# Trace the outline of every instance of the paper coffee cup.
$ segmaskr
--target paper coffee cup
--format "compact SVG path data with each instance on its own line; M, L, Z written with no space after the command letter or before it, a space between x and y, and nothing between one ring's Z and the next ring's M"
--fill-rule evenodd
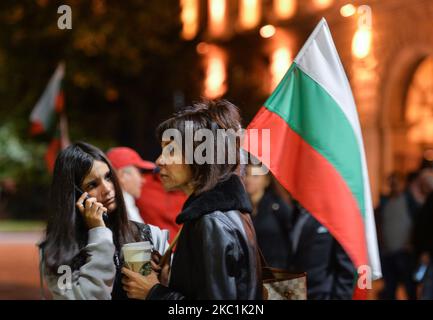
M122 247L122 251L124 259L125 265L128 269L139 273L143 275L148 275L151 271L151 259L152 245L147 241L143 242L130 243L126 244Z

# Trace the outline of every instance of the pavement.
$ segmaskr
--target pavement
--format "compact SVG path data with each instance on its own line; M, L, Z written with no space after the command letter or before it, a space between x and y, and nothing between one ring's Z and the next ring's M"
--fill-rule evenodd
M42 238L42 232L0 232L0 300L37 300L41 299L39 276L39 267L38 269L39 257L36 245Z

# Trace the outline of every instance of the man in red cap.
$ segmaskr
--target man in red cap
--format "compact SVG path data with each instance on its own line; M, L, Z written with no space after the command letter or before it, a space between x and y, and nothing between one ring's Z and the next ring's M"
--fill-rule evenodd
M117 173L122 190L129 220L143 223L143 220L139 211L135 203L136 199L140 198L142 191L142 186L145 180L142 175L143 172L152 172L156 167L154 163L142 159L137 152L130 148L126 147L116 147L111 149L107 152L107 156ZM153 244L156 250L163 254L168 245L168 232L164 232L157 226L150 224L146 222L150 228L152 234Z
M142 222L143 218L147 224L156 226L169 231L170 241L174 238L180 227L175 221L177 215L181 210L184 203L187 197L183 192L178 191L166 192L162 185L154 163L144 160L132 149L125 147L118 147L110 149L107 153L108 157L118 174L122 189L124 190L124 197L130 219L135 221Z
M143 219L142 219L138 209L135 204L135 199L139 198L141 194L141 190L143 182L143 178L140 171L155 169L155 165L142 159L137 152L127 147L117 147L111 149L107 152L107 156L116 170L122 188L129 219L138 222L143 223Z

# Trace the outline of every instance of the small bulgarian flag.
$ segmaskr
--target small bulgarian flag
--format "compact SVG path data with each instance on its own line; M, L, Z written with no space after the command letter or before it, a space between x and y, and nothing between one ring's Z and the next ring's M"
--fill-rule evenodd
M31 125L30 130L31 135L36 136L51 131L54 127L55 131L54 136L48 147L45 157L48 169L52 172L55 159L59 150L65 147L69 144L69 140L67 132L67 121L64 112L64 97L61 84L64 76L65 70L64 64L60 63L56 69L42 95L37 102L31 113L30 118Z
M62 113L64 106L64 101L63 92L61 89L61 85L65 71L64 63L60 63L51 78L41 97L40 97L32 111L30 117L31 126L30 131L32 135L37 135L46 132L53 127L56 122L56 114Z
M297 200L323 224L343 247L356 267L369 267L373 280L381 277L381 273L368 173L362 136L356 108L350 86L331 36L326 20L322 19L306 42L282 80L247 128L244 148L264 163L279 181L290 193ZM267 128L270 133L270 157L263 157L261 151L265 146L252 146L251 131L259 132ZM366 298L366 290L355 289L354 297Z

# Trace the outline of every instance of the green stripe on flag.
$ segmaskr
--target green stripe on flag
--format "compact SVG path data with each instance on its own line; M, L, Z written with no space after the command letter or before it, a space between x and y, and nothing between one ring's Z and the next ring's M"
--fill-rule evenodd
M361 158L359 147L352 127L342 110L328 93L317 83L293 63L289 70L273 93L264 104L267 109L277 114L297 133L308 143L331 163L344 179L356 199L363 217L365 217L364 192Z

